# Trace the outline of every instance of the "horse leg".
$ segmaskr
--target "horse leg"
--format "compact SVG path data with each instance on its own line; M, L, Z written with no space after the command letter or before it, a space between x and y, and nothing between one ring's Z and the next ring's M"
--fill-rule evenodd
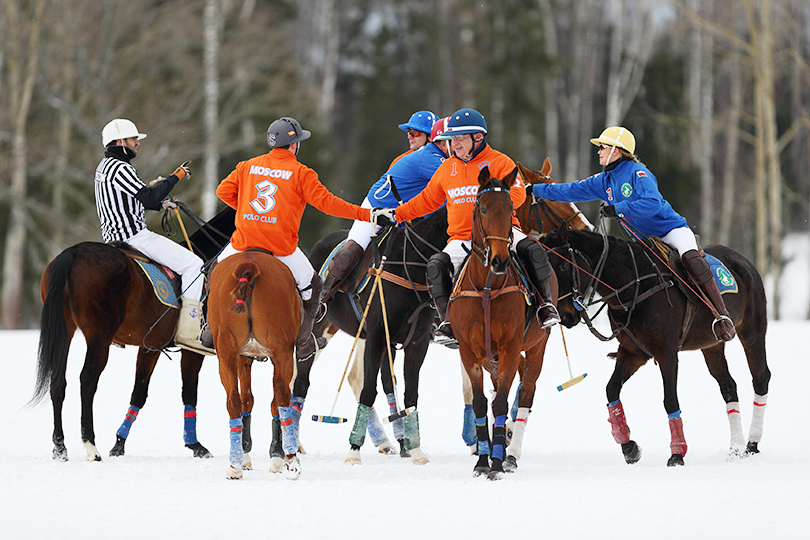
M288 350L284 350L273 359L274 368L273 379L273 403L278 412L280 425L282 433L282 449L285 454L283 472L285 478L292 480L299 479L301 472L301 466L297 453L298 445L290 407L291 393L290 386L294 375L295 361L292 345Z
M106 365L108 359L111 340L87 335L87 351L83 368L80 375L81 411L81 425L82 439L86 452L85 461L102 461L101 456L95 444L93 413L93 403L100 376Z
M634 355L620 345L614 370L606 387L606 391L608 402L609 421L611 425L611 429L614 440L621 445L623 455L626 463L633 464L639 461L641 456L641 449L636 442L630 439L630 431L620 399L620 392L623 384L648 360L642 356Z
M182 398L184 406L184 426L183 435L185 447L191 449L195 458L212 458L213 454L198 441L196 431L197 414L196 407L198 394L199 374L204 359L203 355L184 349L181 353Z
M492 404L493 422L491 457L491 469L488 475L488 480L498 480L502 478L504 473L503 463L506 456L506 423L509 410L508 395L521 358L518 350L506 350L502 349L499 353L499 362L497 388Z
M375 332L370 332L372 338L367 340L364 356L364 380L354 424L349 438L350 450L344 462L351 464L360 464L359 450L364 442L369 420L371 409L376 398L377 387L377 378L380 371L380 367L384 346L384 338L375 337Z
M227 474L228 479L241 479L243 475L242 470L243 455L242 438L242 405L239 390L239 384L236 365L240 360L235 354L229 354L222 346L218 352L220 378L226 393L226 405L229 416L230 444L229 457L229 466Z
M739 335L745 351L753 382L753 386L755 394L754 398L752 419L749 431L749 436L746 451L749 454L759 453L758 444L762 438L765 412L767 403L769 384L771 374L767 365L765 345L765 325L760 325L756 328L753 336L748 335L747 329L741 329Z
M140 347L137 357L136 366L135 382L128 409L123 422L116 433L116 441L109 454L112 457L117 457L125 455L125 443L131 428L138 415L140 410L144 405L148 395L148 388L151 377L159 357L161 351L151 351Z
M65 320L67 324L67 330L66 343L63 349L62 353L64 357L61 362L57 362L59 373L51 373L50 390L54 422L54 427L52 437L52 441L54 445L52 453L53 459L59 461L68 461L68 453L64 441L64 437L62 413L63 406L66 393L66 378L67 356L72 338L75 332L76 327L69 316L68 308L66 307L66 313Z
M389 408L390 418L394 418L391 422L395 440L397 441L400 447L399 455L403 458L407 458L411 457L405 441L404 424L404 419L398 416L400 412L397 402L396 388L387 354L384 349L383 356L381 360L380 373L380 378ZM396 351L392 344L391 352L392 358L395 358Z
M536 389L536 383L542 368L547 340L547 337L537 346L526 353L524 366L513 409L514 415L514 425L508 448L508 455L504 463L504 472L514 472L522 455L522 444Z
M483 387L483 374L480 362L469 367L465 362L465 368L467 369L472 388L473 396L473 412L475 416L475 424L477 441L478 459L473 470L473 476L487 475L490 471L490 444L487 412L488 404ZM466 358L463 354L461 358Z
M664 391L664 405L667 413L671 437L671 456L667 463L668 467L685 465L683 459L687 452L687 445L684 434L677 392L678 356L674 349L669 353L656 357L662 375Z
M732 459L745 456L745 445L738 399L737 386L729 371L727 361L724 355L724 343L722 342L714 346L702 350L705 362L710 373L717 383L726 406L730 432L730 446L728 458Z
M367 431L373 443L380 453L387 455L392 455L397 453L387 436L383 426L374 407L371 407L369 414ZM363 363L362 359L364 355L365 345L365 339L359 339L355 349L355 360L351 363L351 367L348 374L348 382L358 403L363 386Z
M473 397L472 384L463 363L460 364L462 375L462 388L464 407L462 433L462 438L464 442L470 450L471 455L478 455L475 422L475 416L472 405Z
M405 379L404 406L407 409L413 406L414 410L403 418L403 424L405 447L414 463L422 466L430 461L421 449L417 404L418 400L419 375L429 344L429 339L425 338L411 342L407 347L405 351L403 374Z
M251 420L252 409L254 405L254 397L252 393L252 369L253 359L246 357L237 357L237 375L239 383L241 406L242 434L242 439L241 443L243 452L242 467L243 470L252 470L252 460L249 453L252 449Z

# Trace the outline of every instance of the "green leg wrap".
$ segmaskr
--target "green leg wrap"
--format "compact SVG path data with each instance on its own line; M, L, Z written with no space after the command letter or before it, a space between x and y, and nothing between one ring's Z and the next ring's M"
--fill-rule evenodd
M405 447L408 451L420 447L420 439L418 417L418 411L415 410L404 418L404 437Z
M363 445L368 424L371 408L367 406L358 403L358 405L355 422L351 432L349 440L350 444L360 447Z

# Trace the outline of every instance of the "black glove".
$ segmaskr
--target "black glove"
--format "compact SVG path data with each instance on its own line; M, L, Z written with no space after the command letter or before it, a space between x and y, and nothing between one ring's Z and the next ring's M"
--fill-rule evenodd
M614 205L602 205L600 211L600 212L604 217L613 218L617 218L618 216Z
M373 208L371 211L370 221L375 224L381 227L385 227L397 224L395 213L395 210L391 208Z

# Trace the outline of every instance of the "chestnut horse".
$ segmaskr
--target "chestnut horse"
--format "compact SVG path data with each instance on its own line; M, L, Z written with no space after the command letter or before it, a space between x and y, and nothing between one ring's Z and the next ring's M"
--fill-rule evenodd
M459 342L462 365L471 381L479 458L474 468L474 476L486 474L490 480L500 479L504 473L508 396L515 375L520 372L522 386L518 398L518 411L509 451L507 470L513 471L521 454L522 440L534 396L536 382L541 370L549 331L540 327L533 315L536 306L527 306L528 292L520 277L511 252L513 206L509 191L515 183L518 171L517 167L503 180L490 177L489 169L485 167L479 174L479 186L472 218L472 253L459 273L449 307L449 319ZM491 406L494 419L491 448L487 415L487 399L484 392L484 370L489 371L496 393ZM555 301L557 285L552 275L552 290Z
M291 410L291 386L296 370L294 352L301 314L301 302L292 273L285 265L268 252L257 250L248 250L228 257L215 266L210 277L208 309L208 318L219 360L220 377L226 393L226 403L230 419L230 464L227 476L232 479L242 479L242 469L252 468L249 455L250 445L243 446L243 426L249 434L249 421L254 402L251 386L251 372L253 361L271 359L273 363L273 397L271 406L273 417L279 419L284 456L283 467L280 458L272 458L271 472L283 471L285 477L296 480L300 475L300 463L296 453L298 448Z
M660 367L664 392L664 405L668 418L671 436L669 466L682 465L687 448L677 393L678 350L701 350L710 373L716 379L726 406L731 436L730 458L756 453L761 438L770 377L766 359L765 341L767 325L766 296L761 278L754 265L744 256L722 245L705 246L705 252L722 262L731 275L722 268L713 270L736 293L723 295L746 355L755 393L752 419L747 446L743 436L736 384L730 373L724 353L725 343L717 341L712 332L713 317L709 309L695 294L694 285L687 287L684 276L679 260L670 266L645 242L634 242L590 232L563 229L542 237L542 243L554 251L549 257L559 279L561 298L558 307L563 325L571 328L583 318L595 334L604 341L616 336L619 344L614 371L606 387L609 417L614 440L621 445L625 461L631 464L641 459L641 449L630 437L630 432L620 399L621 386L652 357ZM586 311L594 288L606 305L613 335L606 337L596 332ZM682 281L683 288L673 286Z
M125 420L117 432L115 445L110 452L111 457L124 455L124 445L131 426L146 401L150 379L162 350L172 345L179 310L166 306L158 299L148 278L133 260L120 247L94 242L83 242L67 248L49 263L41 279L42 310L36 385L31 404L37 403L50 391L54 417L53 456L55 460L68 461L68 455L64 440L62 410L66 388L66 371L69 348L75 331L80 329L88 346L80 379L81 405L81 435L88 461L101 461L101 456L96 446L93 419L93 402L99 378L107 363L111 344L138 346L135 382ZM184 441L197 457L211 457L210 452L198 442L196 434L196 411L198 376L204 356L184 349L181 354L182 396L184 407Z

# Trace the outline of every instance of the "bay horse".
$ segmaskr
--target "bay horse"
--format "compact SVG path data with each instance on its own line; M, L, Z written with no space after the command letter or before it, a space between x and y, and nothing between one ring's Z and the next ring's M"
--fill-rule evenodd
M273 365L273 397L271 406L273 417L279 419L282 446L285 456L282 465L279 458L274 458L271 464L271 472L282 472L288 479L297 479L300 475L300 462L297 456L298 447L291 411L291 382L295 376L296 366L294 352L301 316L301 302L292 273L284 264L268 252L261 250L248 250L230 256L219 262L211 272L209 289L208 316L219 361L220 378L226 393L226 404L230 420L230 448L228 478L241 480L243 468L252 468L249 455L250 445L244 446L243 429L249 434L249 421L254 402L251 386L251 370L254 359L264 360L271 358Z
M731 275L723 270L714 271L729 283L736 283L737 293L725 294L724 300L746 355L755 393L752 419L747 446L743 435L736 383L730 374L724 352L726 343L717 341L712 332L713 317L708 306L697 297L694 284L688 287L676 253L672 259L674 264L668 265L647 242L631 242L620 238L583 231L562 229L543 236L541 242L555 253L549 255L560 284L561 299L558 306L563 325L572 327L583 319L600 339L606 340L617 337L619 344L615 368L606 388L609 417L614 440L621 445L625 461L631 465L641 458L641 449L630 437L630 432L620 399L622 385L652 357L659 366L664 386L664 405L668 418L671 437L669 466L683 465L687 449L677 392L678 354L679 350L701 350L710 373L718 383L726 408L730 429L729 459L757 453L762 434L770 375L767 364L765 342L767 326L766 298L762 280L754 265L740 253L721 245L706 245L705 252L722 262ZM587 310L593 288L605 304L613 333L610 337L602 336L592 327Z
M518 172L517 167L503 179L492 178L486 166L479 174L479 185L472 217L471 253L458 275L448 308L449 318L458 340L462 363L472 385L473 399L472 403L479 456L474 469L474 476L485 475L491 480L501 479L505 470L514 471L522 450L522 440L535 392L536 382L542 368L544 354L550 331L540 327L533 315L536 306L528 306L529 292L521 280L516 261L511 252L513 206L509 190L515 185ZM507 459L506 452L506 423L509 410L508 396L513 380L520 371L521 389L518 396L518 411ZM494 422L490 444L486 397L484 391L484 370L489 372L496 393L491 404ZM556 302L557 283L552 274L552 295Z
M96 445L93 418L93 402L100 376L108 361L110 345L133 345L138 347L135 382L125 420L119 429L110 456L124 456L125 442L133 422L146 401L150 379L162 350L172 346L179 310L167 307L157 297L147 276L125 251L112 245L95 242L82 242L66 249L51 261L44 271L41 281L42 310L36 383L31 405L40 402L49 390L54 416L53 445L53 459L67 462L68 454L64 440L62 409L66 391L66 371L69 348L76 329L82 330L87 347L84 364L80 377L81 407L81 436L88 461L102 461ZM183 349L181 354L182 396L184 407L184 443L196 457L212 457L210 452L196 439L196 412L198 376L203 360L203 355Z

